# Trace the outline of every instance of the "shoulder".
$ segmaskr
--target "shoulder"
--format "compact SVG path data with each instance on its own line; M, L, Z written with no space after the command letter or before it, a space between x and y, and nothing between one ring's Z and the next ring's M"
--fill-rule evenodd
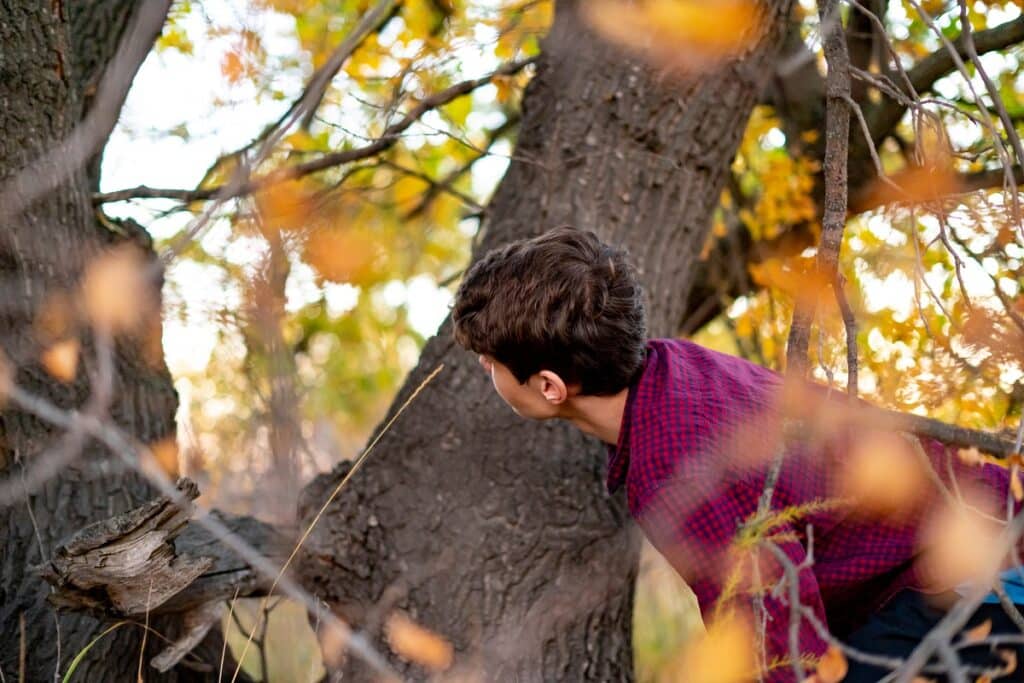
M720 467L713 460L735 427L753 416L772 409L779 378L776 373L748 361L715 351L684 339L653 339L648 342L648 363L643 376L636 389L636 398L632 407L630 489L635 496L642 497L668 481L703 477L709 467Z

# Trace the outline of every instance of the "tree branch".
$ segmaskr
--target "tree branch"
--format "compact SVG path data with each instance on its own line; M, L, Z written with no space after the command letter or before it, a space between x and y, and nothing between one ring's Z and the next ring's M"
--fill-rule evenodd
M909 79L915 91L920 92L929 90L938 79L950 72L957 66L951 52L943 47L920 60L908 73ZM974 44L978 54L982 54L1007 47L1024 40L1024 15L994 28L979 32L974 35ZM894 100L885 100L881 104L866 108L866 115L873 139L877 143L890 133L902 117L906 109L906 105ZM967 49L963 35L952 43L958 55L962 58L967 57Z
M834 20L825 37L824 47L828 70L826 83L827 103L826 149L824 162L825 192L821 243L818 250L817 271L821 283L829 282L842 310L847 333L848 373L848 391L855 396L857 383L856 338L852 315L847 315L848 309L838 269L838 258L847 215L847 174L849 150L850 109L847 101L851 97L850 60L841 22L836 19L839 15L836 0L825 0L818 6L822 25ZM787 373L802 378L807 372L810 328L817 304L817 292L811 292L797 299L787 347Z
M263 176L244 182L227 194L220 194L226 185L191 190L154 188L143 186L93 195L93 204L99 204L136 198L169 198L187 202L208 200L217 197L224 200L247 195L277 183L295 179L344 164L378 155L394 146L401 138L401 134L428 112L471 92L489 83L496 77L515 74L535 62L537 58L530 58L509 63L489 74L479 78L467 80L454 85L421 101L398 121L388 126L379 138L364 146L327 154L315 159L278 170Z
M183 499L177 502L168 496L161 496L137 508L85 527L54 549L51 560L40 568L40 573L55 589L49 600L59 607L94 612L106 617L142 616L147 610L153 615L189 612L208 603L261 594L270 587L270 579L252 569L247 562L221 543L208 529L188 523L194 507L191 503L198 495L198 488L188 479L180 479L177 485ZM279 562L288 555L291 545L286 534L251 517L235 517L214 512L228 528L272 562Z

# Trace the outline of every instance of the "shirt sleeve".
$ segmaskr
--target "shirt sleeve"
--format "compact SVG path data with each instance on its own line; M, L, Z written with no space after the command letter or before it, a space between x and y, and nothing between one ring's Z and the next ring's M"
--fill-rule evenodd
M738 483L730 486L712 487L698 478L689 477L660 486L644 499L640 522L652 543L668 560L695 593L705 625L715 617L721 597L728 599L727 607L742 614L755 629L753 610L753 590L757 583L754 577L752 551L739 551L733 543L740 525L756 510L758 494ZM796 680L790 662L790 626L792 614L787 584L775 598L771 592L783 575L783 566L767 548L759 550L760 584L766 588L765 662L769 665L764 679L770 683L788 683ZM773 528L774 543L786 556L793 567L799 568L798 585L800 604L810 609L818 621L828 627L817 579L809 566L804 566L808 554L800 537L789 524ZM797 630L799 651L805 659L816 659L826 651L827 645L806 618L801 617ZM727 586L729 595L722 596ZM805 673L812 669L805 664Z

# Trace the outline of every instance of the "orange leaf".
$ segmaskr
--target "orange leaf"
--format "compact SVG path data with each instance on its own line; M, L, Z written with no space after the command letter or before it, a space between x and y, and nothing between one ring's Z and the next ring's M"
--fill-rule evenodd
M37 312L34 324L37 337L44 343L51 343L71 336L74 323L74 315L72 303L65 292L55 292L47 295Z
M994 525L975 512L962 506L945 506L929 520L922 531L921 573L932 590L950 589L964 582L976 580L984 570L986 558L992 551L997 541L997 530Z
M278 229L296 229L304 227L309 223L313 212L313 193L309 187L300 180L288 180L273 183L256 193L256 200L262 220L271 227Z
M93 260L86 269L82 285L82 296L84 307L89 318L96 327L110 333L128 332L137 327L143 318L148 297L145 293L153 291L146 279L145 265L137 248L130 246L114 248Z
M172 436L155 443L150 444L149 448L161 470L169 477L173 479L179 475L179 451L176 439Z
M1018 662L1017 655L1014 650L1006 649L999 649L997 652L1006 664L1003 674L1007 675L1014 672L1017 668Z
M14 379L13 372L5 354L0 348L0 406L4 402Z
M742 52L744 47L755 44L761 33L758 6L750 0L649 0L633 3L616 0L591 0L583 5L586 18L593 27L606 38L646 56L651 61L680 73L692 73L708 69Z
M318 635L320 642L320 649L326 663L336 669L343 662L348 643L349 632L337 623L327 622L321 626Z
M373 276L376 257L375 246L370 235L364 230L357 228L346 229L331 228L317 230L310 235L306 242L303 256L305 261L310 265L325 279L336 282L349 282L358 284Z
M890 516L905 513L916 505L927 488L925 465L915 453L913 445L899 435L889 432L867 432L856 438L848 456L843 463L840 475L840 486L843 496L853 499L860 510L870 515Z
M1015 469L1011 471L1010 482L1010 487L1012 495L1017 502L1021 502L1024 497L1024 487L1021 482L1020 477L1020 472Z
M979 466L985 463L984 458L978 449L973 446L969 448L961 448L957 450L958 458L965 464L971 466Z
M827 651L820 659L816 671L816 675L821 683L839 683L846 675L849 667L846 657L839 648L833 645Z
M992 623L990 619L987 619L976 626L971 628L964 633L964 643L976 643L982 641L990 635L992 628Z
M224 55L221 62L221 71L230 84L235 84L240 80L244 72L244 68L242 58L237 51L231 50Z
M434 671L443 671L451 666L454 654L451 644L439 635L417 624L403 614L395 613L387 620L387 638L392 649L401 656Z
M78 339L68 339L55 344L42 353L41 361L44 367L50 375L63 382L70 383L76 378L80 347Z
M870 192L869 204L875 206L897 203L909 203L913 204L939 200L959 192L961 187L952 167L943 164L914 167L894 175L888 178L896 187L880 180Z

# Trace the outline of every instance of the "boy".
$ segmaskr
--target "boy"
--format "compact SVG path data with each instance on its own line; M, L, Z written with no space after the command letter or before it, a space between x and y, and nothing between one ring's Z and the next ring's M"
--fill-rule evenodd
M488 253L469 269L456 295L452 313L456 342L477 354L500 397L520 416L535 419L562 418L608 445L608 491L625 486L629 510L651 540L695 591L706 623L725 613L739 614L754 624L753 593L763 594L765 680L790 682L796 675L791 655L797 654L806 666L830 647L826 631L861 650L903 660L944 613L936 604L952 604L958 583L939 566L928 567L922 550L922 530L955 491L981 489L993 515L1008 491L1006 473L996 466L968 467L938 443L922 441L907 446L904 465L930 461L934 472L883 514L858 509L846 493L843 439L833 434L816 435L804 420L800 440L784 432L782 380L775 372L683 340L647 340L642 288L624 253L599 241L593 233L564 227L532 239L515 242ZM760 531L750 531L776 450L784 443L787 453L772 492L771 510L778 512ZM973 671L1011 668L986 645L960 649L957 655ZM892 670L850 652L847 681L877 681ZM991 618L994 632L1017 632L992 595L971 619L969 627ZM791 606L789 589L773 591L787 571L797 577L798 609ZM817 406L828 404L824 387L806 387L798 400ZM772 553L763 539L737 553L737 534L771 536ZM924 601L922 590L936 597Z

